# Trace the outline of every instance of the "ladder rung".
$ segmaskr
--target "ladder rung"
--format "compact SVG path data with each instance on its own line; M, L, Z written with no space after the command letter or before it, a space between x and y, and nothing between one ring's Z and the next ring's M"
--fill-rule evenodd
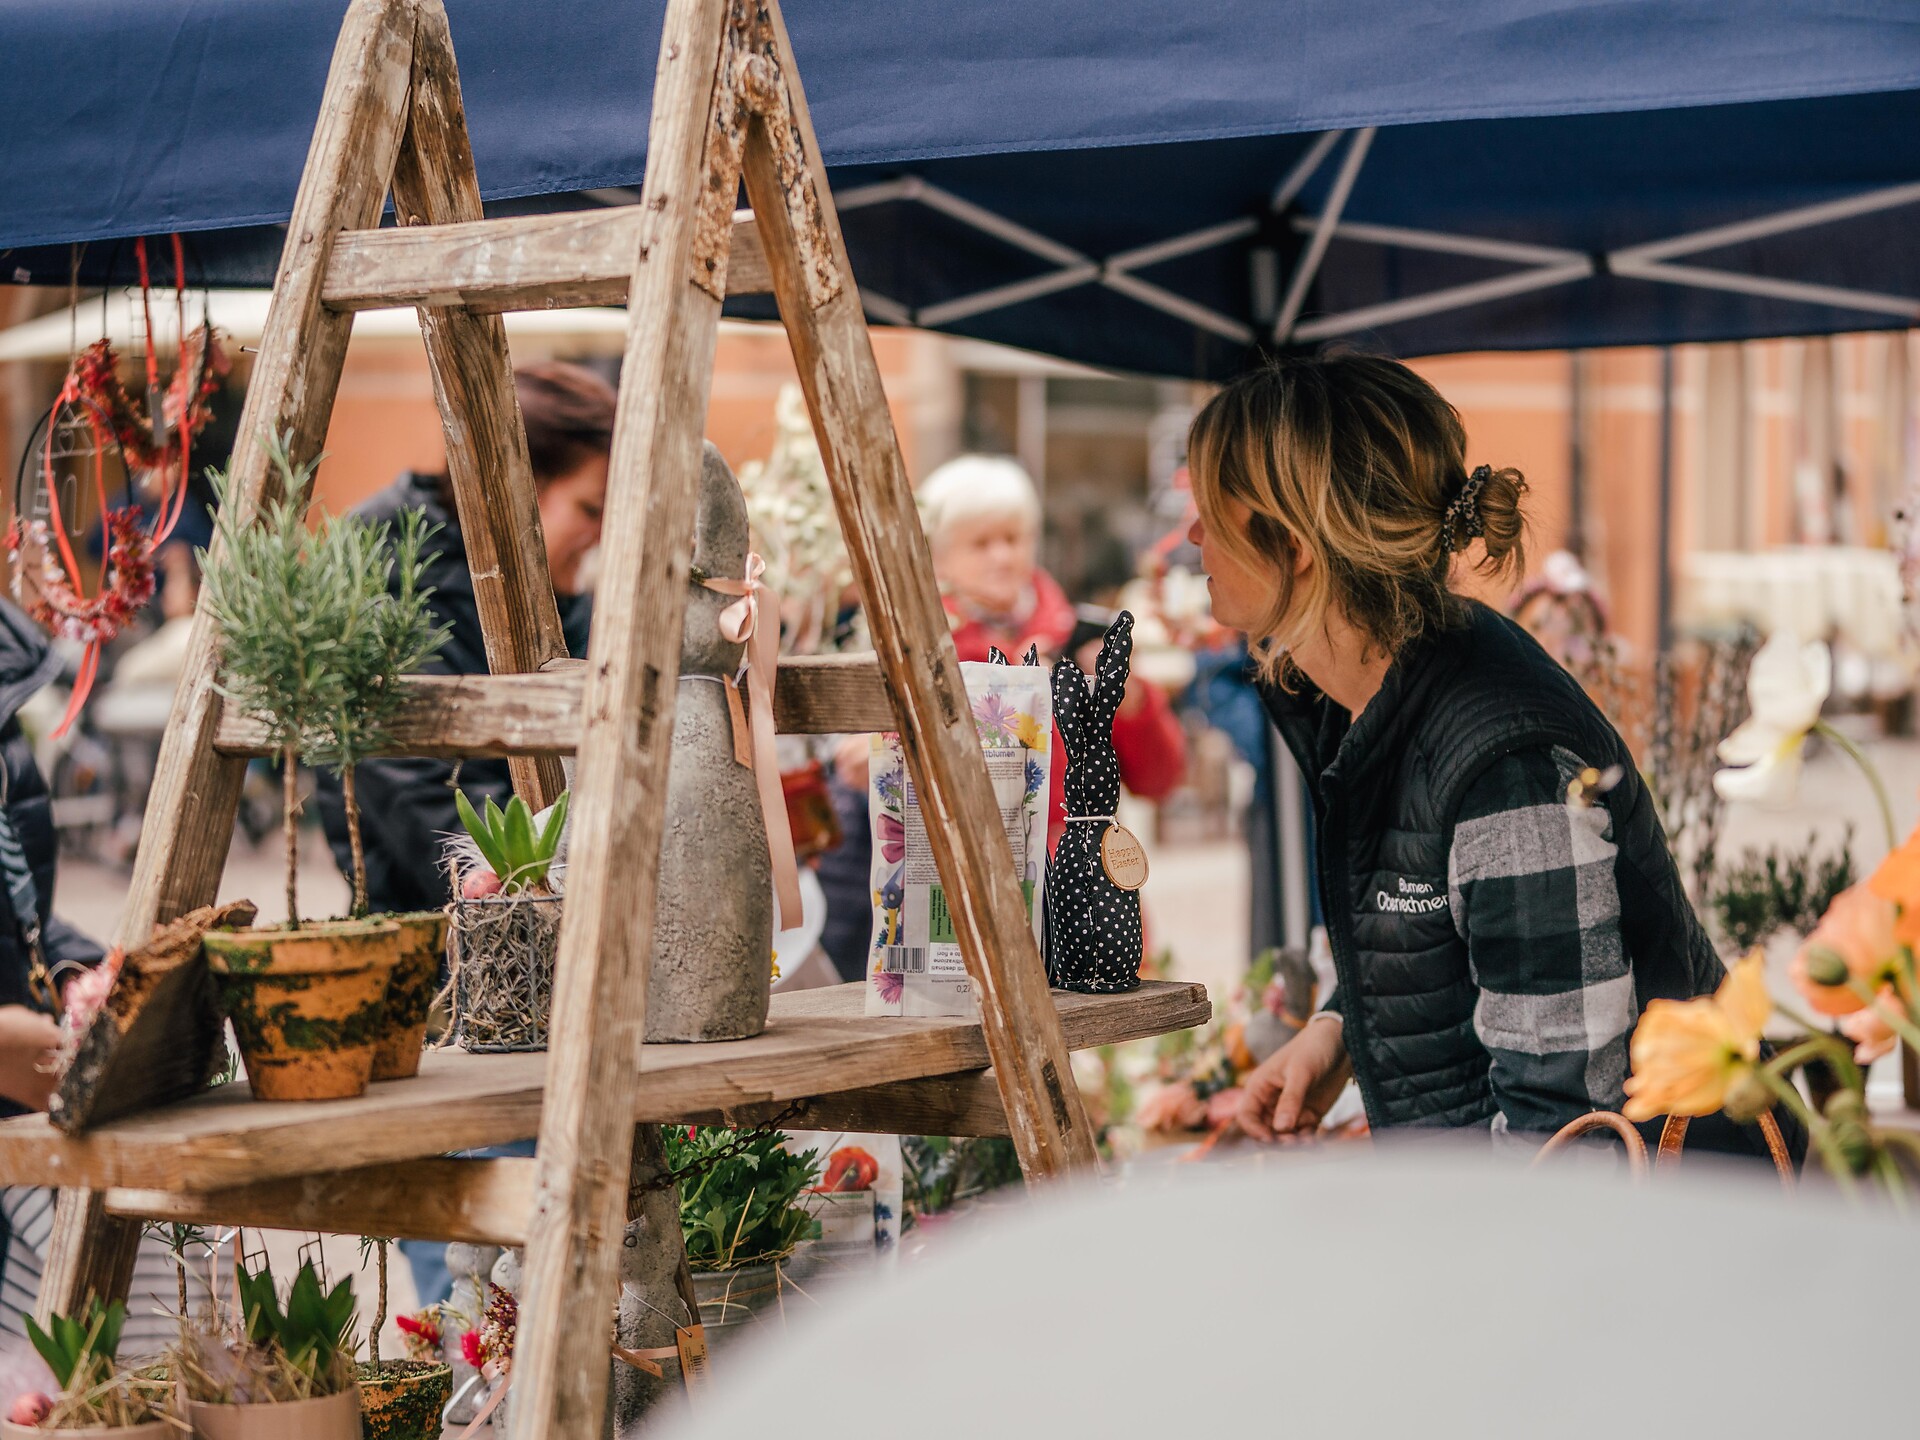
M323 288L324 303L332 310L349 311L406 305L463 306L479 313L625 303L639 240L640 206L631 205L596 210L501 218L447 225L401 227L347 232L336 238ZM753 213L743 210L735 213L727 285L729 295L766 293L772 286Z
M574 753L580 739L585 662L569 658L530 674L408 677L406 698L392 724L391 741L380 753L451 758ZM775 694L776 726L782 733L861 733L896 729L897 723L877 663L870 654L790 658L781 662ZM265 727L231 709L222 716L216 747L231 756L273 754Z

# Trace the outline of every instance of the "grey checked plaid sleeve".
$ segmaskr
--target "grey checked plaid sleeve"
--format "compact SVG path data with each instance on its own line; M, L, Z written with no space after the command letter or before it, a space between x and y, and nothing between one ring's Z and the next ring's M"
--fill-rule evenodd
M1621 932L1612 823L1604 802L1583 808L1568 805L1568 784L1584 765L1573 753L1557 748L1516 753L1493 764L1465 793L1457 818L1448 869L1454 927L1468 945L1470 972L1479 991L1474 1014L1475 1031L1491 1057L1491 1086L1499 1110L1492 1129L1541 1140L1572 1119L1596 1109L1620 1109L1627 1066L1627 1038L1636 1014L1634 983Z

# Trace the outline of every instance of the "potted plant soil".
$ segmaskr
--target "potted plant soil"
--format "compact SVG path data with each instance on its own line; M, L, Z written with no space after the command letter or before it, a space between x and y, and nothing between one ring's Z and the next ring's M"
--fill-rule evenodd
M454 957L454 1039L464 1048L475 1052L540 1050L546 1048L553 972L561 914L559 861L570 797L563 793L553 807L536 817L518 795L504 808L488 797L481 812L456 790L456 806L468 838L454 850L453 863L457 897L452 908L451 944Z
M105 1304L94 1298L80 1318L54 1315L45 1331L31 1318L26 1319L27 1335L60 1386L59 1395L27 1394L19 1397L0 1428L4 1440L56 1435L74 1440L159 1440L174 1433L166 1414L172 1387L163 1379L123 1372L116 1365L117 1348L127 1311L122 1301Z
M269 1265L250 1272L243 1263L234 1269L241 1313L224 1317L211 1310L200 1320L183 1326L181 1337L169 1354L169 1368L184 1393L193 1434L201 1440L357 1440L361 1433L359 1396L352 1361L355 1300L350 1279L326 1289L312 1263L302 1264L282 1305Z
M452 1396L452 1367L435 1357L388 1360L381 1355L381 1332L386 1321L389 1237L362 1237L362 1251L373 1250L377 1256L378 1302L368 1330L368 1359L357 1366L356 1371L365 1440L440 1440L442 1410Z
M432 624L418 580L426 531L417 516L404 523L396 546L387 529L353 516L325 517L316 527L306 524L314 463L295 466L282 437L266 445L284 489L256 523L247 523L229 497L226 478L213 476L222 500L216 546L202 555L206 602L222 636L221 693L266 730L282 762L287 924L208 934L205 950L257 1099L336 1099L363 1091L387 1027L387 990L402 956L402 925L368 915L351 778L353 762L383 741L399 698L398 676L422 662L445 638ZM298 766L304 757L341 766L355 860L354 915L345 921L301 922L298 899ZM395 595L386 583L397 564L401 582Z
M804 1198L821 1171L814 1151L795 1154L785 1148L779 1132L672 1125L662 1127L669 1167L679 1186L683 1237L703 1320L712 1345L727 1343L778 1303L782 1286L781 1265L817 1227Z

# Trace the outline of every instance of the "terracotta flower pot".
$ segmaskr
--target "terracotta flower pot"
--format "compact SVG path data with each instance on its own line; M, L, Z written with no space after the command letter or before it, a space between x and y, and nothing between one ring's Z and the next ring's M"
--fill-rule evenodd
M23 1425L8 1421L0 1422L0 1440L170 1440L176 1433L171 1425L162 1419L129 1426L121 1426L50 1429Z
M429 1361L383 1361L376 1371L371 1365L360 1365L358 1382L365 1440L439 1440L442 1429L440 1414L452 1395L452 1370L448 1364Z
M313 1100L351 1097L363 1092L370 1077L390 973L400 958L400 926L390 919L315 923L296 931L275 928L208 932L204 944L225 1012L234 1025L253 1095L261 1100Z
M400 926L400 956L388 982L385 1011L377 1041L371 1078L375 1081L409 1078L419 1071L430 1007L438 987L440 966L446 950L448 918L441 910L389 917Z
M307 1401L237 1405L188 1402L189 1418L195 1440L360 1440L362 1433L358 1389L350 1388L337 1394Z

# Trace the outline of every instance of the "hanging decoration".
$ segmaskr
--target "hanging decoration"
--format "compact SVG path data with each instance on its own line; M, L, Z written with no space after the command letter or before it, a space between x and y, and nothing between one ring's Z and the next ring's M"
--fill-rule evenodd
M210 400L231 366L208 320L186 332L183 245L178 234L172 237L179 348L174 374L163 389L154 339L149 264L145 239L135 241L144 332L142 347L148 394L144 405L129 395L118 374L118 358L108 338L98 340L76 355L57 397L27 447L6 540L14 596L37 622L85 648L66 712L53 734L63 737L83 707L97 676L101 649L141 612L155 593L155 550L170 537L185 508L193 438L210 420ZM89 594L59 493L63 474L76 486L90 473L105 551L98 588ZM108 503L107 461L109 448L117 450L126 479L126 501L117 507ZM133 498L136 484L152 497L151 513Z

